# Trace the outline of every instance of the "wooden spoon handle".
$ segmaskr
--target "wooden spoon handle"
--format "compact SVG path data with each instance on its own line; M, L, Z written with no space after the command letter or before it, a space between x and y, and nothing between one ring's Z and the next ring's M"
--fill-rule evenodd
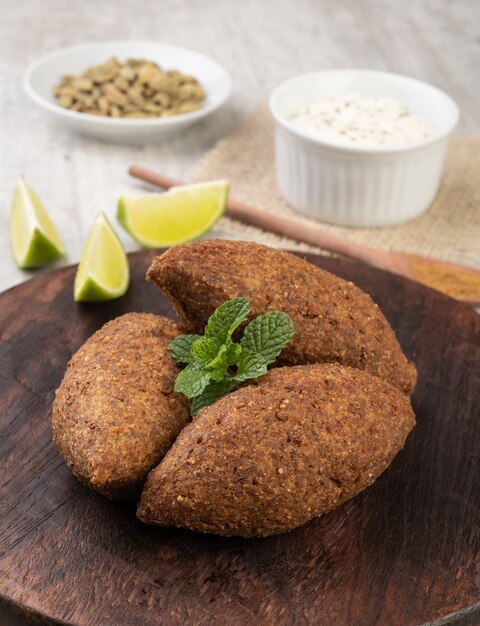
M257 208L240 201L229 198L226 213L229 217L296 240L337 253L362 260L367 263L380 267L384 266L380 260L381 252L363 245L344 239L326 232L320 226L308 225L286 216L272 213ZM182 182L133 164L128 170L130 175L150 184L167 189L184 184Z

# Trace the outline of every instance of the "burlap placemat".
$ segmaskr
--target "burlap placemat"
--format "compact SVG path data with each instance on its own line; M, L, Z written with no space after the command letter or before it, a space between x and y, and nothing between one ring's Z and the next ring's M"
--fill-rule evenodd
M383 228L357 228L333 226L322 222L325 230L367 245L384 249L416 253L472 265L480 265L480 135L453 138L450 142L441 186L435 200L427 212L411 222L398 226ZM203 157L190 174L190 180L197 181L226 177L231 183L231 196L267 210L287 213L306 223L318 223L294 211L282 197L276 183L273 141L273 124L267 106L262 106L247 117L234 131L218 142L216 146ZM223 217L210 235L238 239L254 240L272 245L302 250L323 251Z

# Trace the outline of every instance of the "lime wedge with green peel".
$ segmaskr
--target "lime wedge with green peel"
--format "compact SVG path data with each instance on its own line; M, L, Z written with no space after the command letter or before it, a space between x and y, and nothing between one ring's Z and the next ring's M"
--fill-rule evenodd
M54 261L65 253L64 246L53 223L37 195L23 179L19 178L17 184L11 211L10 231L14 258L18 266L23 269L28 269L42 267Z
M130 235L144 247L168 247L195 239L207 232L224 213L228 195L229 184L225 179L210 182L174 187L165 193L142 196L124 196L120 198L118 205L117 218Z
M104 214L100 213L96 219L85 244L75 278L74 289L74 297L75 301L97 302L115 299L125 294L129 285L129 269L128 260L121 242Z

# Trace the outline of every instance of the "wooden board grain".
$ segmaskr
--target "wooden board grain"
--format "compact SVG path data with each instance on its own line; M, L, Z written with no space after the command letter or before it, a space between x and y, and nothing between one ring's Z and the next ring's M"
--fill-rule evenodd
M228 539L142 525L136 518L134 503L109 502L75 481L51 441L50 416L52 398L71 354L105 321L129 311L147 311L173 315L171 305L143 277L153 251L131 254L132 285L126 297L103 305L80 305L72 302L73 267L48 273L0 295L0 517L0 624L23 623L132 626L181 624L262 625L359 625L480 624L480 412L480 318L466 307L413 283L349 261L310 256L311 262L351 279L373 295L391 322L409 356L416 361L420 381L412 399L419 423L391 467L372 487L338 509L289 534L260 540Z

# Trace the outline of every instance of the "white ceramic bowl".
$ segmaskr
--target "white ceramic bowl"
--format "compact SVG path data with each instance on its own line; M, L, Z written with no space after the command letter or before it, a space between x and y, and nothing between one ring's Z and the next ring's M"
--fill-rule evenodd
M232 87L231 78L223 67L211 58L191 50L160 43L136 41L121 41L115 42L92 43L66 48L47 55L36 62L27 70L24 79L24 86L27 93L34 102L40 106L49 117L68 126L74 130L101 139L115 141L147 142L160 140L186 128L219 108L229 97ZM203 86L207 96L205 101L199 109L188 113L165 118L151 119L121 119L97 116L71 111L57 105L53 93L53 89L63 73L79 74L89 66L105 62L115 55L121 62L129 58L143 58L154 61L166 69L176 69L195 76Z
M429 207L438 190L448 138L458 122L458 107L448 95L430 85L404 76L383 72L360 70L338 70L317 72L296 77L285 82L275 89L270 98L270 109L275 121L275 133L277 176L280 189L289 203L301 212L318 219L341 225L367 227L392 225L413 219ZM372 97L390 97L402 101L409 109L433 122L436 130L429 138L404 147L360 147L347 145L321 139L314 132L298 128L290 120L300 107L320 99L335 97L351 93Z

